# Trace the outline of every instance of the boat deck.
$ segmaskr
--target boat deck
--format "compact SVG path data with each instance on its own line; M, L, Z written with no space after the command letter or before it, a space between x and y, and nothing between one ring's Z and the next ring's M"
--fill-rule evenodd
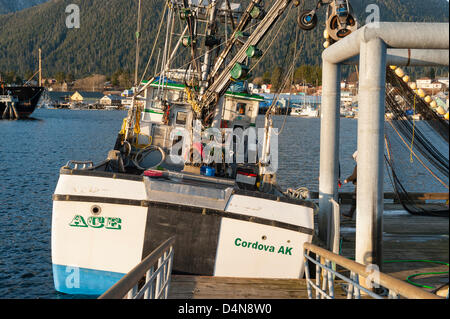
M420 273L439 272L448 272L448 265L418 262L414 260L425 260L449 263L449 218L415 216L399 211L387 211L384 216L383 256L385 260L409 260L409 262L384 263L381 271L404 281L408 276ZM174 299L307 299L306 279L258 279L196 276L174 275L172 277L169 298ZM348 258L354 258L355 246L355 216L354 219L341 218L341 254ZM416 283L436 288L448 283L448 273L419 276L411 279ZM347 298L342 288L341 281L337 281L335 287L336 299ZM340 211L345 211L349 206L343 205ZM386 210L396 208L393 206L388 206ZM422 288L429 291L433 289Z

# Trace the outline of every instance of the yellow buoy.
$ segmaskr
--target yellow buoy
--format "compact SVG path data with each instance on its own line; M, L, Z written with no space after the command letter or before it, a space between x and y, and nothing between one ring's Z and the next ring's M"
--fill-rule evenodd
M403 78L403 81L406 83L408 83L410 79L411 78L407 75L406 74Z
M327 39L329 38L329 35L326 29L325 31L324 29L323 36L326 40Z
M417 88L417 86L415 82L410 82L409 85L412 90L416 90Z
M424 98L425 97L425 93L422 89L418 89L417 92L418 95L422 98Z
M323 44L324 48L328 48L330 44L329 41L325 41Z
M436 110L437 113L441 115L444 115L445 114L445 110L440 106L438 106L438 108Z
M438 106L437 105L436 101L433 100L430 104L430 107L434 109Z
M399 77L403 78L404 74L405 75L403 70L400 68L396 68L395 71L396 75Z
M393 70L397 69L397 66L393 65L390 65L390 68Z
M430 96L428 95L427 95L424 100L426 101L424 102L430 103L432 100Z
M447 112L444 117L446 120L449 120L449 112Z

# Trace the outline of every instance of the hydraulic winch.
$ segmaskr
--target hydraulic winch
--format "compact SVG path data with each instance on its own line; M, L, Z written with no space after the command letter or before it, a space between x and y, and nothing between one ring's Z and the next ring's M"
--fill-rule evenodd
M319 0L317 3L315 8L311 10L305 10L301 11L298 17L298 23L300 28L304 30L311 30L315 28L317 24L317 12L323 5L327 5L326 28L325 26L324 36L326 40L324 44L325 48L334 43L347 36L358 29L357 21L353 12L353 8L348 0ZM300 1L293 2L296 6L300 5Z

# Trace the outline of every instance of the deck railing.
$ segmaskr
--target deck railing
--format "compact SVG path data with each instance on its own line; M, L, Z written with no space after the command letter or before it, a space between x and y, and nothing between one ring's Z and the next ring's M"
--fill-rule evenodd
M167 299L169 290L172 267L174 251L174 247L175 237L172 237L164 242L151 253L139 264L123 277L112 287L99 297L99 299Z
M438 296L378 271L375 265L369 266L361 264L309 243L304 243L305 270L308 298L313 299L313 290L315 290L315 299L335 299L335 278L338 278L347 283L347 299L373 298L378 299L399 299L402 297L408 299L443 299ZM309 268L309 261L316 265L316 269L315 280L311 279ZM338 271L336 271L337 265L351 272L349 278ZM315 253L316 259L312 258L308 253ZM364 280L366 284L360 284Z

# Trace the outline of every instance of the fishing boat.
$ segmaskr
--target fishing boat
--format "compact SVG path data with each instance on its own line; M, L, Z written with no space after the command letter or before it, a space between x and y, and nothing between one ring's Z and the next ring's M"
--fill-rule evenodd
M97 295L103 293L135 266L164 240L176 235L173 269L175 273L217 276L264 278L301 278L304 273L303 243L313 241L315 204L307 199L284 192L276 182L277 156L277 134L272 125L271 109L266 113L264 127L257 127L256 119L263 97L246 92L229 91L230 83L247 80L252 63L257 63L262 54L258 46L283 13L292 6L292 1L278 0L263 8L261 0L251 1L246 8L224 1L221 7L218 1L167 1L163 17L166 29L165 44L156 74L147 80L140 78L136 67L134 92L131 106L120 130L114 147L102 163L72 160L62 167L53 198L52 231L52 260L55 289L63 293ZM172 67L178 61L189 62L181 67ZM139 65L139 49L135 65ZM141 31L138 20L137 36ZM183 22L178 31L178 20Z
M3 84L0 88L0 119L21 119L28 118L34 111L44 90L44 87L22 86L6 86Z
M290 115L295 117L299 117L316 118L319 116L319 110L314 108L310 105L306 105L302 106L297 106L292 108L291 111ZM295 106L295 105L296 104L292 105Z

